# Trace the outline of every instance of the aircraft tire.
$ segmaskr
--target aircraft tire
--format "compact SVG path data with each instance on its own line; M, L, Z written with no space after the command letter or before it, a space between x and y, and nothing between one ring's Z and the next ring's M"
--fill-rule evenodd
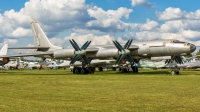
M81 68L80 71L81 74L86 74L86 69L85 68Z
M94 73L95 71L95 67L87 67L88 74L89 73L95 74Z
M138 67L134 66L132 66L132 69L134 73L138 73Z
M179 75L179 71L174 72L177 74L175 75Z
M113 69L111 70L116 71L116 68L114 67L111 68Z
M103 68L101 67L99 67L99 71L103 71Z
M136 68L135 72L138 73L138 67L134 67Z
M121 73L125 72L124 71L124 68L121 67L120 66L118 71Z
M80 69L78 68L74 68L73 71L74 74L79 74L80 73Z

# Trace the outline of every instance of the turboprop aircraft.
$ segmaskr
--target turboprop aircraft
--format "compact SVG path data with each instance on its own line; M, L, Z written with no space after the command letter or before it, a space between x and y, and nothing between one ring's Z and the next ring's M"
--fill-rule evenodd
M98 59L103 60L114 59L116 60L116 64L118 64L124 59L128 60L133 66L132 68L133 72L138 72L138 68L133 64L136 63L140 60L138 59L146 58L150 58L151 60L156 59L154 60L168 59L175 60L179 62L179 63L183 63L180 57L182 55L186 55L191 53L196 50L196 46L190 43L172 39L162 40L143 41L141 42L132 42L132 40L128 40L125 44L121 44L117 41L113 40L113 44L103 45L99 45L89 46L91 42L92 41L86 41L85 44L84 43L82 47L79 47L75 40L71 39L72 40L69 40L73 48L69 48L63 49L50 43L50 42L45 34L39 25L37 21L35 21L35 20L30 23L32 28L32 31L34 36L35 44L37 44L33 47L19 47L14 49L20 49L18 48L25 49L36 49L36 52L32 53L24 54L12 55L8 55L0 56L0 58L20 57L31 56L41 57L46 58L51 57L49 58L60 59L69 59L71 60L70 64L74 64L77 60L82 62L82 67L79 67L74 69L74 73L94 73L94 67L90 66L90 64L91 60Z

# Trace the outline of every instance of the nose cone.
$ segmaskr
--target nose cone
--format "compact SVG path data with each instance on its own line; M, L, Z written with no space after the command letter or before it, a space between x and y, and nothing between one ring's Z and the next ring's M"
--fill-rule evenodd
M190 47L190 51L193 52L196 50L196 46L193 44L191 44Z

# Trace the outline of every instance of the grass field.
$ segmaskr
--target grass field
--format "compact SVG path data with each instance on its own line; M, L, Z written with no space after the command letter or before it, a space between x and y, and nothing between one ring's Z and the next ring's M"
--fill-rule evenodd
M141 111L155 111L160 112L164 111L177 112L177 111L184 112L194 112L200 110L200 71L190 70L192 71L180 71L181 75L170 75L170 70L140 70L138 74L128 73L121 74L114 71L95 72L95 74L83 75L75 75L66 70L21 70L23 71L18 70L0 71L0 111L3 112L7 111L12 112L34 112L38 111L45 112L56 112L65 111L69 112L100 111L104 112L119 111L126 112Z

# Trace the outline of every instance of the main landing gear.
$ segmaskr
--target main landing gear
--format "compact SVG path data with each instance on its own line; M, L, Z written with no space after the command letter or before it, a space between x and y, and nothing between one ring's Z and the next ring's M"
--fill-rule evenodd
M74 67L72 71L74 74L94 74L95 70L95 67Z

